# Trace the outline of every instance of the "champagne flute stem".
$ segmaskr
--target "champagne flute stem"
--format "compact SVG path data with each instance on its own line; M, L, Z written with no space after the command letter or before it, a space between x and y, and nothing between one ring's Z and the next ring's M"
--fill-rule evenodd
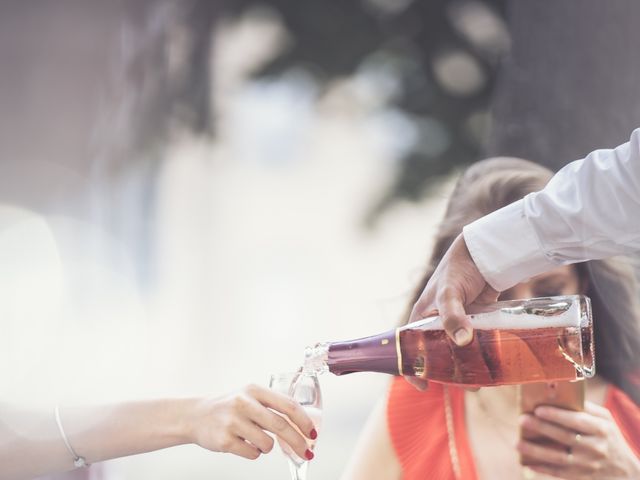
M290 460L288 461L291 474L291 480L306 480L307 474L308 462L304 462L300 464L297 464Z

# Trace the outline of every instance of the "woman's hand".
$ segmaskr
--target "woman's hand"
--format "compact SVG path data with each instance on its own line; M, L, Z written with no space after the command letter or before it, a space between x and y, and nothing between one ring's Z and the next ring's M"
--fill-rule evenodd
M186 430L189 441L212 451L231 453L249 459L256 459L263 453L271 452L275 440L265 432L270 432L285 441L296 453L300 458L313 459L313 453L309 450L307 442L292 424L311 440L318 437L311 420L300 405L289 397L260 386L250 385L239 392L215 399L199 399L191 406L192 410L188 415Z
M567 480L582 479L640 479L640 462L626 442L609 411L605 408L587 401L584 412L575 412L549 406L538 407L535 411L535 415L523 415L521 425L528 431L540 434L566 446L566 450L560 450L542 446L521 439L518 445L518 450L541 464L530 468L534 471Z

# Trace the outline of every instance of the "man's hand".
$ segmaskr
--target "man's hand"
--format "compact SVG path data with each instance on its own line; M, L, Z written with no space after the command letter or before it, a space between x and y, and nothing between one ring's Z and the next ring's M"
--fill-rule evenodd
M439 314L442 319L445 330L458 346L464 346L471 342L473 335L473 327L466 317L465 306L473 303L480 304L488 304L496 301L499 293L487 283L474 262L467 248L464 238L461 233L454 241L442 259L411 312L410 322L416 321L429 316Z
M457 345L462 346L469 344L473 338L473 327L466 317L465 306L472 303L483 304L495 302L498 297L498 292L487 283L475 264L468 250L462 233L454 241L442 259L421 295L412 310L409 321L413 322L423 318L439 314L442 319L445 330ZM407 381L420 390L425 390L429 384L426 380L414 377L405 377Z

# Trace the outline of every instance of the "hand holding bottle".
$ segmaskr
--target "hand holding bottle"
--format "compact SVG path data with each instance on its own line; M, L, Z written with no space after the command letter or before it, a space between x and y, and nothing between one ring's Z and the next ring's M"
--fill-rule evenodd
M589 299L581 294L499 302L487 305L472 305L469 312L476 330L471 343L461 347L456 345L445 331L441 317L436 316L421 320L375 335L353 340L319 343L306 349L304 367L305 372L319 374L328 371L336 375L368 371L413 377L423 380L456 384L467 387L491 386L556 381L570 381L592 377L595 373L593 338L593 324Z
M260 386L251 385L238 392L219 398L194 400L187 427L190 441L212 451L231 453L249 459L256 459L263 453L271 452L275 441L267 432L274 434L286 441L300 458L308 458L307 442L282 415L286 415L308 438L315 439L317 435L312 421L301 406L287 396Z
M522 440L518 445L518 450L529 458L539 461L539 465L528 467L537 472L563 479L589 478L595 480L635 479L640 477L640 461L626 442L611 414L608 409L590 402L586 402L584 412L576 412L549 406L536 408L535 415L523 415L521 422L524 428L530 431L547 437L565 446L566 450L558 450Z
M409 322L413 322L437 314L442 318L444 329L457 345L462 346L469 344L473 337L473 327L466 316L465 306L473 303L480 304L487 304L495 302L498 297L498 292L487 283L474 262L468 250L463 236L459 235L454 241L449 249L440 262L424 290L412 310Z
M463 235L459 235L453 243L439 264L412 310L409 322L413 322L437 314L442 317L445 330L450 337L461 347L470 343L473 337L473 327L465 314L465 305L475 302L480 304L496 302L498 294L486 281L475 264L466 246ZM406 375L406 380L419 390L423 390L427 388L429 381Z

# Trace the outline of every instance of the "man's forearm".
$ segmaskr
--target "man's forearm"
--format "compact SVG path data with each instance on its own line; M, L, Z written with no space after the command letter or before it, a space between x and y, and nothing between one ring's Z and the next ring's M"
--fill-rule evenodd
M494 212L464 227L464 239L474 261L487 282L498 291L503 291L519 282L560 265L608 257L640 250L640 128L631 135L630 142L611 150L601 150L593 152L583 160L571 163L558 172L543 190L529 195L523 199Z

